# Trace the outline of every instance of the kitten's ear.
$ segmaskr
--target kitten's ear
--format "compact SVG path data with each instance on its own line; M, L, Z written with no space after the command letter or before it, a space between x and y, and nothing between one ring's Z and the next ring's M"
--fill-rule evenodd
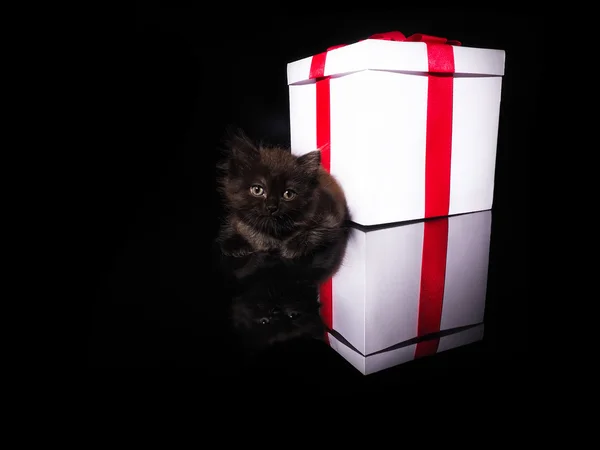
M233 131L235 132L230 132L227 141L227 147L230 153L230 156L235 166L240 167L248 167L260 157L260 152L257 146L240 130Z
M298 163L302 168L308 172L318 172L321 162L321 153L319 150L315 150L298 157Z

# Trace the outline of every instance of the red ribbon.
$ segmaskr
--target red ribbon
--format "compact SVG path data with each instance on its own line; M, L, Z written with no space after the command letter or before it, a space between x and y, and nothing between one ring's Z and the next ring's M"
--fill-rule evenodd
M424 222L424 230L419 305L417 323L417 336L420 337L440 331L445 282L448 236L448 217ZM435 338L416 343L415 359L436 353L440 338Z
M447 216L449 211L452 126L454 55L452 45L461 45L460 41L422 34L414 34L408 37L398 31L371 35L368 39L374 39L404 42L423 42L427 44L428 66L428 81L426 141L425 192L425 218ZM439 331L440 326L445 274L448 224L446 219L437 221L425 222L422 269L417 331L419 336ZM329 51L346 45L328 47L327 51L313 56L310 69L309 77L316 80L316 121L317 147L321 150L323 167L330 172L330 94L329 76L324 76L325 63ZM329 329L333 328L332 280L330 279L320 286L321 312L324 322ZM427 341L417 344L415 358L437 352L438 341Z

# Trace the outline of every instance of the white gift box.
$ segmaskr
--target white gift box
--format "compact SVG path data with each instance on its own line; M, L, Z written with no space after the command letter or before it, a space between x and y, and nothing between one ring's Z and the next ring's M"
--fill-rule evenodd
M287 67L289 93L291 152L298 155L321 148L323 165L338 179L345 191L354 222L367 226L486 210L492 208L502 78L504 73L505 51L431 42L405 42L367 38L362 41L289 63Z
M377 372L412 361L418 357L427 356L474 343L482 340L484 335L484 324L479 324L474 326L449 333L440 334L440 337L433 337L427 341L420 343L402 343L391 348L380 352L368 355L363 355L351 347L341 339L330 333L328 335L329 345L347 361L364 375L368 375ZM427 354L418 355L419 352L418 347L423 344L427 344L430 350Z
M353 228L342 265L336 274L320 287L321 312L325 326L341 335L361 354L368 355L406 341L442 331L483 322L487 288L492 210L432 219L387 227Z

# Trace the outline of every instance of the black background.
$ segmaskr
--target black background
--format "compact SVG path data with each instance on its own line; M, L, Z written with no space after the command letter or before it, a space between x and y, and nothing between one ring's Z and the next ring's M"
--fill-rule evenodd
M317 53L332 45L357 41L375 33L398 30L405 34L422 33L456 39L468 46L506 50L506 66L503 85L495 187L485 339L480 343L406 364L365 378L329 348L317 345L296 346L271 356L258 371L288 375L311 374L322 381L326 377L376 385L413 376L441 377L457 373L482 377L501 371L520 374L528 364L527 290L528 266L528 157L531 153L529 124L535 113L535 61L517 37L541 29L541 18L507 9L424 8L416 7L338 9L326 12L317 4L284 4L274 8L222 5L209 12L206 8L174 7L172 3L139 2L132 27L133 39L123 43L107 74L106 94L112 105L101 123L108 130L118 130L128 137L107 138L95 159L98 192L94 220L98 231L89 238L95 261L89 360L92 367L197 367L206 375L236 375L218 311L219 293L214 290L208 247L216 231L220 211L214 187L214 167L218 146L228 124L243 128L251 137L289 146L289 119L286 63Z

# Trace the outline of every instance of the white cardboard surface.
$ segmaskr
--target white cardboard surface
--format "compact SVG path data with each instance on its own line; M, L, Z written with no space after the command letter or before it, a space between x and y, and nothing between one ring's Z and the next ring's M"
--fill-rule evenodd
M424 221L368 231L353 230L342 266L332 280L333 308L332 328L339 333L362 354L370 354L417 337L417 332L424 230ZM487 285L492 212L489 210L434 220L448 220L448 239L443 303L440 327L441 331L483 322Z
M333 75L330 82L331 173L339 180L346 193L354 222L366 226L425 218L425 157L428 81L426 72L428 67L426 44L372 40L367 40L328 52L324 75ZM453 46L456 74L453 79L452 153L449 215L492 209L502 76L504 72L504 51ZM316 90L314 80L308 80L311 57L288 64L291 144L292 153L299 155L317 149L316 134Z
M364 375L368 375L383 370L414 360L415 355L415 351L417 344L414 344L371 355L364 356L347 346L330 333L328 333L330 346L345 359ZM479 341L483 339L484 331L484 325L483 323L472 328L442 337L440 338L437 353L445 351Z

